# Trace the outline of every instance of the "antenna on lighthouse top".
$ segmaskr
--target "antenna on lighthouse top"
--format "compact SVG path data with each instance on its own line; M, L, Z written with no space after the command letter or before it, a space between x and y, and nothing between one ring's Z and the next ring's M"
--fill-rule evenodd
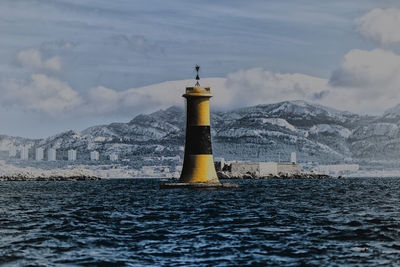
M196 76L196 81L197 81L195 85L197 87L201 86L200 85L199 81L200 79L198 72L199 72L200 66L196 64L195 68L196 70L197 75Z

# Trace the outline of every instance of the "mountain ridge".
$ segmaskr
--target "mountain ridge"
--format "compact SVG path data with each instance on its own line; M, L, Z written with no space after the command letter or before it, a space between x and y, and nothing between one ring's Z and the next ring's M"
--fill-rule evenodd
M227 112L217 111L211 113L212 121L212 132L214 156L223 157L229 160L249 160L276 161L283 154L288 155L293 151L297 152L300 161L314 161L325 163L342 162L346 159L351 158L355 161L364 160L386 160L398 155L400 150L400 129L398 120L388 119L386 112L381 116L361 115L345 111L338 110L309 102L296 100L234 109ZM11 143L10 138L0 137L0 145L3 149L12 143L16 145L29 145L34 148L39 147L48 148L53 147L59 149L61 158L65 159L67 149L76 149L82 160L88 159L90 150L99 150L104 160L112 153L117 153L122 158L135 158L155 156L183 156L185 125L185 115L184 108L176 106L171 107L148 114L139 114L127 123L115 123L93 126L79 132L75 131L68 131L46 138L38 140L24 139L14 139Z

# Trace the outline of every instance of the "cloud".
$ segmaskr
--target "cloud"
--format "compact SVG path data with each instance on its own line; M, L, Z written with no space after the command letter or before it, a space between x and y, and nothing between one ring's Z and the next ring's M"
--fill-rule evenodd
M194 79L187 80L169 81L161 83L151 85L135 89L130 89L124 92L124 94L128 99L134 97L133 93L140 94L144 98L161 107L167 107L173 105L183 105L184 99L182 96L185 92L186 87L193 87L195 83ZM200 80L201 86L210 87L213 95L214 94L213 103L215 103L214 107L220 107L225 108L231 104L232 96L229 92L226 86L226 78L206 78Z
M400 9L396 8L388 8L386 9L376 8L367 13L361 17L356 19L355 22L357 29L360 33L364 37L371 40L377 44L383 46L400 45Z
M354 49L345 55L341 65L338 69L333 72L329 82L331 86L331 94L330 98L335 105L345 107L351 110L373 112L380 112L384 110L389 106L393 106L400 102L400 95L399 91L400 85L400 56L390 51L379 49L375 49L370 51Z
M383 92L375 89L389 89L398 90L400 83L400 56L390 51L379 49L375 49L370 51L355 49L349 52L345 55L341 65L338 69L334 71L330 79L330 84L337 87L352 87L358 90L366 91L366 88L373 88L375 92L380 94Z
M102 86L98 86L98 87L90 89L88 94L88 98L87 102L91 104L91 109L94 113L98 113L109 112L116 108L119 105L120 97L119 93L116 91Z
M85 93L79 93L71 88L68 84L57 79L41 74L32 75L30 83L12 80L2 84L0 92L5 96L0 103L4 106L10 105L19 106L26 110L43 113L53 117L60 115L71 117L92 116L105 116L133 114L153 111L173 105L183 106L184 102L182 95L187 87L194 86L194 80L186 80L170 81L147 86L119 91L102 86L98 86L90 89ZM213 95L212 106L213 110L228 110L233 108L291 100L305 100L315 102L323 101L330 96L330 88L327 80L302 74L287 74L275 73L259 68L244 70L229 74L226 78L205 78L200 81L202 86L210 86Z
M57 56L46 59L43 59L41 53L38 49L30 48L32 49L29 49L23 50L18 53L17 58L18 62L24 67L29 68L36 70L56 71L60 71L61 69L61 61L59 57Z
M324 97L327 83L327 80L300 74L287 74L273 73L262 69L257 68L229 74L227 78L205 78L200 81L202 86L210 86L213 94L212 107L215 110L226 110L234 108L258 104L273 103L279 101L303 99L311 101L318 100ZM69 116L100 116L134 114L153 111L173 105L183 106L185 99L181 97L187 87L194 86L195 80L187 80L169 81L138 88L133 88L121 91L116 90L102 86L95 87L90 89L84 94L76 95L79 100L72 106ZM53 112L50 108L48 112Z
M42 113L53 116L63 115L64 112L71 112L82 103L82 100L76 91L75 91L66 83L43 74L33 74L28 81L8 80L0 80L0 92L2 96L0 100L1 105L6 106L15 106L27 111L32 111Z
M328 93L327 80L301 74L284 74L271 72L260 68L253 68L255 69L243 70L228 74L226 78L205 78L200 80L201 86L210 87L213 95L212 104L212 109L226 110L241 107L259 104L274 103L279 101L294 100L303 99L301 100L315 101L322 98ZM194 86L195 80L182 80L178 81L171 81L152 85L140 88L127 90L124 94L128 95L132 92L140 93L150 99L160 107L166 107L172 105L182 105L184 100L180 97L184 92L186 87Z
M101 86L100 86L90 89L85 100L85 103L78 111L84 114L97 115L107 115L137 112L148 110L150 106L151 107L158 106L160 103L152 100L150 95L146 94L142 94L138 92L134 89L123 91L118 91L108 88Z
M288 100L296 100L300 99L314 101L324 96L327 92L327 80L298 73L292 74L284 74L271 72L260 68L256 68L254 69L244 70L229 74L228 73L226 84L229 93L233 94L234 96L233 106L262 104L266 103L270 103Z
M283 74L270 72L260 68L244 70L229 74L226 78L205 78L200 80L201 85L206 87L209 86L214 97L211 105L214 110L227 110L235 108L259 104L274 103L279 101L294 100L302 99L315 102L325 98L329 92L328 80L301 74ZM179 80L160 83L138 88L133 88L123 91L118 91L103 87L97 87L90 90L85 104L92 114L116 114L145 112L149 112L174 105L183 106L184 100L181 96L185 92L185 88L194 86L195 80Z
M343 62L337 70L333 72L330 79L326 79L298 73L276 73L260 68L239 71L228 74L226 78L208 78L200 80L202 86L210 86L214 96L211 102L211 108L227 110L239 107L280 102L290 100L303 100L358 113L371 113L378 114L384 111L389 107L400 103L400 55L384 50L376 49L371 51L357 50L352 50L343 58ZM136 97L133 92L139 93L152 100L147 109L155 110L173 105L183 105L183 100L179 96L183 93L186 86L193 86L193 80L184 80L180 81L172 81L135 89L130 89L123 92L127 99Z
M358 50L352 50L343 58L343 62L337 70L333 72L330 79L325 79L298 73L276 73L260 68L242 70L228 74L226 78L206 78L199 80L202 86L210 86L213 96L211 107L215 110L228 110L233 108L291 100L304 100L355 112L382 112L389 106L393 106L400 103L400 95L397 90L400 86L400 56L392 52L380 49L370 51ZM55 117L61 115L71 117L94 116L132 116L136 114L150 112L173 105L183 106L184 100L181 96L186 88L194 85L194 80L186 80L170 81L137 88L133 88L120 91L102 86L91 88L85 92L79 93L71 88L68 84L55 78L40 74L34 74L28 82L12 80L0 82L0 92L3 96L0 102L3 106L19 106L26 110L45 114Z
M117 91L103 86L99 86L94 88L89 89L88 93L84 97L84 103L77 108L74 115L101 115L103 116L119 114L129 114L150 111L152 111L161 107L165 107L171 104L167 101L159 101L152 96L151 93L144 93L137 89L131 89L123 91Z
M134 88L122 91L115 90L101 86L91 88L85 93L80 93L72 88L65 82L53 77L50 77L44 74L34 74L27 80L5 79L0 79L0 105L4 107L12 107L29 112L39 113L46 116L55 118L60 116L65 117L102 116L121 115L152 111L162 108L168 107L175 104L183 104L183 98L179 97L183 92L185 87L180 85L193 85L184 81L168 82L140 88ZM171 93L171 90L166 90L173 87L176 94Z

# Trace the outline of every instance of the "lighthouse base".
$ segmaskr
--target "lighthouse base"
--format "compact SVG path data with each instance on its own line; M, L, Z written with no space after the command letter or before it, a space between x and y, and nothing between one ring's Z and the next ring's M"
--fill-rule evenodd
M168 189L181 188L200 189L218 189L231 188L235 188L239 187L237 183L162 183L164 184L160 184L160 189Z

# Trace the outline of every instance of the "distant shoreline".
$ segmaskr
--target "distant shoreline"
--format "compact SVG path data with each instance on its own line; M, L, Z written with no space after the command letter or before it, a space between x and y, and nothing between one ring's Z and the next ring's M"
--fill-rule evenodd
M221 171L217 173L219 179L272 179L304 179L324 179L335 178L331 176L324 174L307 173L293 174L284 174L276 175L264 176L260 176L255 174L247 173L243 174L227 172L221 172ZM342 178L341 176L337 178Z
M87 181L102 180L102 178L94 176L72 176L68 177L60 176L38 177L27 177L23 175L2 175L4 176L0 176L0 181Z

